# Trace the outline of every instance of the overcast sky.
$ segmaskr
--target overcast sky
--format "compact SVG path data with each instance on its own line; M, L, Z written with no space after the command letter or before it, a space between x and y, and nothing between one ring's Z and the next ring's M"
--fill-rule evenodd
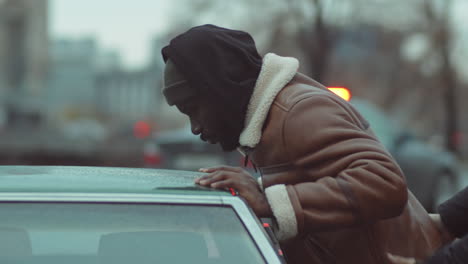
M95 36L100 46L104 48L117 50L121 55L125 65L131 67L138 67L143 65L147 60L149 56L150 42L157 33L163 31L166 26L170 3L175 2L170 0L50 0L50 27L52 37L64 37L79 38L85 36ZM468 36L468 27L465 23L465 16L468 5L468 0L455 0L454 17L459 23L458 33ZM468 55L467 52L456 52L463 56L463 63Z
M164 16L168 1L166 0L113 0L50 0L49 4L50 12L50 32L52 37L65 37L78 38L86 36L95 36L100 46L109 49L116 49L121 53L124 63L130 66L139 66L146 61L149 53L149 44L154 35L164 29L166 20Z

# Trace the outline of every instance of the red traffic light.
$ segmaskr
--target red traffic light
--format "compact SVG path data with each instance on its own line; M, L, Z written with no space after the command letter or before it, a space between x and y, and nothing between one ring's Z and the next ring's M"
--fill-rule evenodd
M134 135L136 138L143 139L149 137L151 133L151 127L147 122L143 121L139 121L134 124Z

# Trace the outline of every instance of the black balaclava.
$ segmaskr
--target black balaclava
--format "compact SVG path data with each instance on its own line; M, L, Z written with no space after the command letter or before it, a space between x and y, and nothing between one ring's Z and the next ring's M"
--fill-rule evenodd
M164 86L162 90L168 104L172 106L173 105L182 103L192 98L198 94L195 89L191 88L188 82L184 76L180 73L170 58L166 63L163 80Z
M195 89L197 93L210 99L215 110L239 136L243 128L247 109L254 87L262 66L262 58L258 53L253 39L248 33L241 31L228 29L212 25L203 25L194 27L172 39L169 45L162 49L162 55L165 62L170 59L189 83L191 88Z

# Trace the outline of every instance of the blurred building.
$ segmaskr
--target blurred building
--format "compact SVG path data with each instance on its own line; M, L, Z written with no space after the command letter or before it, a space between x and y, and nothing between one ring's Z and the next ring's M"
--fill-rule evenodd
M41 100L46 87L47 77L49 67L48 54L48 0L2 0L0 3L0 107L6 114L8 123L39 123L42 117L43 105Z
M90 114L95 111L95 80L96 72L94 62L97 52L97 46L95 40L91 38L85 38L81 39L61 39L52 41L50 45L51 65L49 80L49 86L47 90L47 96L45 100L47 104L47 110L49 122L54 123L74 116L79 117L84 110Z
M138 70L126 70L122 67L120 54L111 50L102 50L94 38L82 38L80 39L64 39L54 40L50 45L51 63L51 70L47 92L47 105L49 125L61 128L67 127L72 124L86 120L86 123L98 123L103 126L115 136L132 136L133 123L143 120L154 124L157 117L157 108L159 101L158 85L160 81L160 71L157 65L150 64ZM78 126L73 126L75 131Z
M157 114L157 108L160 100L158 90L158 85L160 80L160 76L151 66L145 69L134 71L123 71L119 70L100 73L97 77L96 88L96 100L98 111L105 116L116 121L137 121L143 119L154 119Z

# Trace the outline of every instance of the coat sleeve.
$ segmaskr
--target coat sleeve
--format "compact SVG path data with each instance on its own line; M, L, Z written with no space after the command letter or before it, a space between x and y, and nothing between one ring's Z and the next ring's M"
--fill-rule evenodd
M462 237L468 233L468 187L459 192L453 197L440 205L438 209L441 219L444 225L451 233L457 237Z
M464 264L468 263L468 235L465 235L464 237L441 248L432 256L423 263L426 264Z
M332 230L364 224L400 215L406 205L408 197L406 185L402 172L391 156L368 128L361 123L363 121L351 106L346 103L327 95L318 95L303 99L297 103L289 110L283 126L283 144L296 169L287 173L295 173L294 178L302 179L296 184L270 186L264 190L278 224L278 236L280 240L285 240L305 233Z

